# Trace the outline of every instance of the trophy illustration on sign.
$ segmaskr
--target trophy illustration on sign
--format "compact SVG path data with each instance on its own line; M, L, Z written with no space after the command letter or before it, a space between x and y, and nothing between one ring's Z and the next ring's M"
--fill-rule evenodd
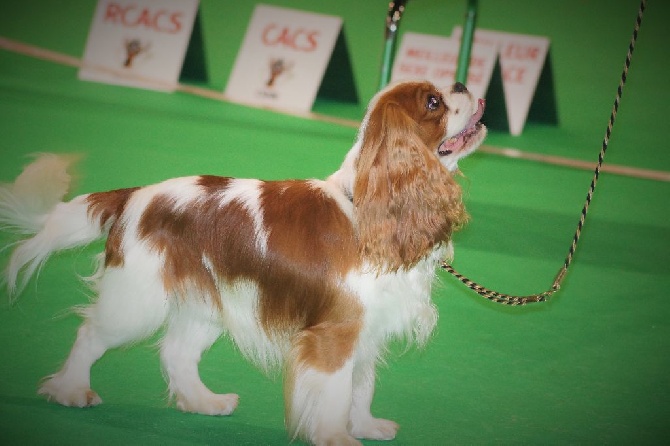
M275 85L276 79L281 75L291 70L293 66L293 62L287 62L282 58L271 58L269 62L269 68L270 74L268 79L266 82L266 87L271 88Z
M146 52L150 48L151 44L143 45L139 39L126 39L124 45L126 56L123 66L126 68L131 68L134 60L139 55Z

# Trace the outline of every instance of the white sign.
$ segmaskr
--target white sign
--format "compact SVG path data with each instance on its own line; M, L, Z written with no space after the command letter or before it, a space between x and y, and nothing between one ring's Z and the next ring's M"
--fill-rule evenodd
M474 37L475 44L494 45L499 45L499 57L502 73L502 81L510 133L514 135L520 135L527 119L529 110L536 90L549 48L549 39L545 37L506 33L481 29L476 29ZM451 37L460 41L461 28L455 27ZM472 53L474 58L477 52L474 47Z
M420 79L425 79L442 88L449 86L454 82L457 69L460 45L457 39L407 32L403 36L394 64L391 77L392 81ZM497 57L497 44L487 42L473 44L467 82L467 87L475 97L481 98L485 97Z
M311 109L342 26L342 18L265 5L257 5L255 9L226 87L225 94L230 100L260 106L268 106L280 109L307 111Z
M198 0L99 0L95 13L86 46L83 60L85 65L79 72L80 79L158 90L170 91L176 88L198 8Z

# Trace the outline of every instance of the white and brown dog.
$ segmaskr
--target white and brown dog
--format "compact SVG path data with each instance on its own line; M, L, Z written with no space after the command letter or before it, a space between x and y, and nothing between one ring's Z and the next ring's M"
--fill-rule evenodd
M46 379L38 392L63 405L85 407L99 404L102 400L90 387L90 368L107 350L142 339L164 327L159 353L172 396L180 410L213 415L229 415L239 403L236 394L215 394L202 383L197 369L201 354L225 333L249 360L266 370L284 366L285 418L289 436L317 444L358 444L358 439L394 439L398 426L395 422L373 417L370 411L375 382L375 368L393 337L424 344L436 324L437 314L430 295L437 262L451 255L451 235L466 219L460 187L451 176L459 159L475 150L487 133L480 121L484 107L459 82L444 92L427 82L403 82L384 89L370 103L356 141L339 170L325 180L267 181L206 176L181 177L150 186L86 194L61 203L69 185L65 158L42 154L14 183L0 188L0 224L22 234L33 234L14 249L5 275L11 295L16 295L51 253L107 237L99 268L90 280L98 298L81 312L84 319L69 356L61 370Z

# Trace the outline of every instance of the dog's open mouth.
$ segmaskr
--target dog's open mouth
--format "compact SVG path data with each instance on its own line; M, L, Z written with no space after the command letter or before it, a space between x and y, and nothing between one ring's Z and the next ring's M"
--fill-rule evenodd
M483 115L485 107L485 99L479 99L477 111L473 114L465 127L461 132L446 140L438 147L438 154L441 156L446 156L459 151L466 147L468 142L472 136L478 133L482 126L480 121Z

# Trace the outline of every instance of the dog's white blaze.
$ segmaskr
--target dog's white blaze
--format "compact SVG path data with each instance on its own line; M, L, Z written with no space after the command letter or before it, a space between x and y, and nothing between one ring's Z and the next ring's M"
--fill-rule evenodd
M451 137L464 130L473 114L477 111L478 103L469 92L454 93L452 92L445 95L444 98L446 104L449 109L448 114L446 133L447 137Z

